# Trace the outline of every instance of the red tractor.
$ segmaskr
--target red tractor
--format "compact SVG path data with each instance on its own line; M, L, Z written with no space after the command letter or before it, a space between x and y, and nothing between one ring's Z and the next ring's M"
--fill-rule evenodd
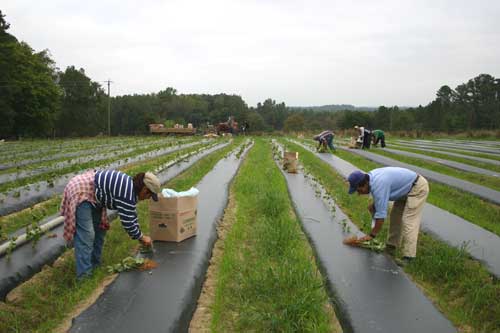
M225 133L237 134L238 132L238 123L236 122L232 116L230 116L228 120L228 121L220 123L216 126L216 131L218 135Z

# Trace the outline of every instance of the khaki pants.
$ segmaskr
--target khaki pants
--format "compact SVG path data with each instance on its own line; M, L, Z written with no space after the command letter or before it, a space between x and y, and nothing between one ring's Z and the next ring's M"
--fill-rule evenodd
M394 202L390 217L390 223L387 244L398 247L403 243L402 251L402 255L408 257L416 257L417 243L423 208L429 193L429 188L427 180L420 175L419 178L406 197Z

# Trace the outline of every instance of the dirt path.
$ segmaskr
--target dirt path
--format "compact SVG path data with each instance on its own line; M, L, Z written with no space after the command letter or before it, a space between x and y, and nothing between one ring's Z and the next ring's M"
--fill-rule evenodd
M210 332L210 325L212 317L212 312L211 308L214 302L217 279L217 273L224 248L224 242L228 232L232 226L236 219L236 213L237 207L232 189L230 192L228 204L224 212L224 216L217 229L218 240L215 243L210 262L200 296L198 300L197 307L190 324L189 328L189 332Z

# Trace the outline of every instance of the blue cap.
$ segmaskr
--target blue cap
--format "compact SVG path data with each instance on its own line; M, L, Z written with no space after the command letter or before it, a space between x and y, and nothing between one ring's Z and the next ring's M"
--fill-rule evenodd
M351 194L352 194L357 191L358 186L361 181L365 178L365 173L362 172L358 170L356 170L349 175L348 180L350 184L350 187L348 193Z

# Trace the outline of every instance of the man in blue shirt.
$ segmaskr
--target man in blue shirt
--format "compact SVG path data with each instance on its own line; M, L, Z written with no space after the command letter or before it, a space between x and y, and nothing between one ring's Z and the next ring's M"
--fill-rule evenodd
M385 167L372 170L366 174L360 171L354 171L349 175L348 180L350 185L349 194L356 192L360 194L371 194L374 202L367 207L375 220L375 224L369 234L359 239L365 241L375 238L387 217L388 204L390 200L394 202L390 215L389 233L386 246L388 251L394 253L395 249L402 244L403 263L407 263L416 256L417 242L423 208L429 192L428 181L423 177L408 169L396 167Z

